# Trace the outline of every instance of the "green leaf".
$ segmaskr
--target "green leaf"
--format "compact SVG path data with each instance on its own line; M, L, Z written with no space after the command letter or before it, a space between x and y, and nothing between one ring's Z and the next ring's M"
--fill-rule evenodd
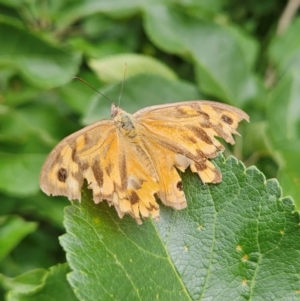
M3 275L2 276L2 284L7 290L11 290L15 292L16 293L27 293L40 288L42 287L42 282L44 282L48 272L44 269L34 269L15 277L16 278L10 278Z
M201 95L195 86L187 82L176 80L171 80L167 78L151 74L141 74L132 77L125 81L121 97L121 106L127 111L133 113L139 109L143 108L146 105L154 105L189 100L201 99ZM108 105L108 101L101 96L96 95L90 103L90 105L83 119L83 124L90 124L102 118L108 118L110 115L110 105ZM120 82L101 90L102 93L110 99L116 102L117 104L121 89L121 84ZM156 91L155 95L152 93Z
M1 153L0 151L0 191L4 192L10 195L17 196L25 196L34 194L39 191L39 187L38 180L41 167L46 156L37 154L17 154Z
M14 109L7 107L7 111L1 116L0 129L0 140L11 142L16 145L13 153L20 152L20 148L24 152L38 152L43 150L45 144L47 145L54 146L58 139L75 129L74 124L70 122L70 120L65 119L63 120L54 104L49 104L38 102L33 102L25 106ZM33 143L33 137L37 140L39 140L39 146ZM65 123L62 129L61 123ZM45 97L45 95L41 95L40 98Z
M231 30L216 24L198 19L171 9L161 5L157 5L147 9L145 13L144 25L149 38L159 47L163 50L169 52L179 54L194 61L198 84L202 91L236 105L248 99L243 94L246 86L251 78L249 63L255 55L256 48L252 47L248 48L246 53L244 44L249 45L249 40L245 37L243 39ZM249 55L249 52L254 52L254 54ZM255 94L255 88L251 94Z
M268 132L270 143L270 150L280 167L278 175L278 179L281 181L284 193L295 196L296 207L300 209L300 176L299 172L300 168L299 158L300 140L300 108L299 104L300 82L300 43L298 38L300 27L300 18L297 18L291 25L283 35L274 37L271 43L269 51L272 62L281 76L274 89L271 94L270 100L267 107Z
M245 59L249 69L252 69L255 65L256 60L258 55L259 47L258 41L252 36L251 36L244 30L240 27L235 25L230 25L232 26L227 26L226 28L235 39L238 43L239 46L243 52L243 56Z
M208 14L206 15L211 16L212 13L216 13L221 10L224 5L225 5L225 1L223 0L212 0L208 1L204 0L181 0L177 2L179 3L177 4L184 6L184 8L188 8L189 9L191 13Z
M162 77L172 80L176 80L177 77L175 73L165 65L159 61L153 58L147 56L134 54L123 54L102 58L104 59L92 59L89 61L89 65L102 81L109 83L118 81L122 81L124 77L125 64L127 64L126 73L126 79L139 74L156 74Z
M70 3L66 2L61 2L62 4L56 15L57 21L60 27L65 27L79 19L88 16L93 15L97 13L104 13L118 18L130 16L138 12L143 6L152 5L156 2L162 2L162 0L146 0L142 1L138 0L116 0L112 1L108 0L97 1L91 0L86 0L84 1L78 1Z
M35 219L54 225L59 228L63 228L63 209L68 202L67 198L63 197L49 197L41 191L33 196L23 197L16 197L5 195L0 194L0 199L2 200L0 210L0 215L7 215L17 213L22 216L26 216L35 217Z
M296 70L296 71L287 73L278 83L272 94L267 107L268 129L270 149L277 161L280 167L280 172L279 177L282 181L284 193L296 196L295 202L298 208L300 208L300 184L299 186L300 176L299 172L300 168L299 156L300 142L300 108L299 104L300 86L300 72Z
M207 300L265 300L272 299L298 300L300 263L299 252L300 243L299 226L299 213L294 211L292 198L282 198L280 187L276 180L267 180L254 166L247 169L233 157L226 160L221 155L214 160L222 172L223 180L220 184L202 184L197 175L191 174L182 175L184 188L188 202L188 208L179 212L161 205L161 220L157 222L150 219L139 226L129 215L120 220L116 212L104 202L97 205L93 203L90 190L84 189L81 203L76 202L65 209L65 225L67 233L59 239L67 254L67 259L73 271L68 275L68 279L79 299L90 300Z
M2 216L0 219L0 261L7 256L25 236L35 231L37 227L37 223L31 222L27 222L20 218L21 217L10 215L12 216Z
M71 288L66 279L66 275L69 271L69 268L67 264L59 264L56 266L51 267L48 271L41 269L33 270L16 277L15 279L4 278L4 282L6 287L10 289L7 295L7 301L13 301L17 300L22 301L46 301L55 301L59 300L74 301L78 300L75 296Z
M291 69L295 70L299 70L300 66L300 39L298 38L300 29L300 18L298 17L291 25L287 30L284 35L276 36L272 39L269 50L270 56L273 63L281 73L283 73Z
M43 88L49 88L61 85L67 83L73 75L77 73L81 58L79 54L64 49L51 44L37 35L30 32L24 28L18 23L7 18L2 17L0 20L0 43L1 47L0 58L0 66L8 66L17 70L24 79L29 83L35 86Z

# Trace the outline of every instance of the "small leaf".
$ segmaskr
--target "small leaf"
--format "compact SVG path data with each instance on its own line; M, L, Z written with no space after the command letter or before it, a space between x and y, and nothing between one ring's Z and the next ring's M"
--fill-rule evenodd
M2 283L4 287L8 290L12 290L16 293L29 293L33 291L42 287L42 284L47 276L47 270L43 269L34 269L36 270L32 270L20 275L13 278L6 277L2 275Z
M280 188L276 180L265 180L264 176L254 167L245 170L244 165L231 156L226 162L221 155L213 161L222 169L223 181L219 184L203 185L197 176L188 172L183 177L183 183L188 202L188 208L179 212L161 205L161 219L159 223L149 219L140 226L129 216L119 219L116 212L104 202L97 205L92 202L90 190L84 190L82 201L66 208L65 219L66 234L59 239L67 254L67 259L73 271L69 274L68 278L78 298L88 300L197 300L202 299L221 300L256 299L267 300L271 293L273 299L297 299L300 267L299 249L300 245L299 224L299 213L294 211L293 201L289 198L282 198Z
M59 300L74 301L78 300L75 296L71 288L66 279L66 275L69 271L69 268L67 264L59 264L52 267L48 271L41 269L33 270L16 277L14 279L4 278L4 285L11 290L7 293L7 301L13 301L17 300L22 301L39 301L52 300L54 301Z
M10 195L17 196L25 196L34 194L40 190L38 182L39 175L41 167L45 158L45 155L33 154L16 154L0 153L0 190ZM30 178L30 181L25 180Z
M109 83L118 81L122 81L124 76L125 64L127 64L126 75L126 79L132 76L139 74L156 74L171 80L175 80L177 76L172 70L159 61L153 58L142 55L132 54L124 54L120 55L116 55L108 57L101 59L92 59L89 61L89 65L94 72L98 75L99 78L105 82Z
M37 227L37 223L31 222L27 222L17 216L11 216L2 216L0 219L0 261L9 254L24 237L31 233L35 231Z
M52 147L65 135L77 129L71 121L66 118L64 120L61 114L55 104L47 104L32 102L32 103L17 109L8 108L7 112L1 116L0 131L0 140L4 141L8 141L15 144L14 153L19 151L32 152L37 152L41 150L45 150L44 146L45 144ZM36 140L39 140L39 146L35 145L32 140ZM60 126L63 122L64 127Z

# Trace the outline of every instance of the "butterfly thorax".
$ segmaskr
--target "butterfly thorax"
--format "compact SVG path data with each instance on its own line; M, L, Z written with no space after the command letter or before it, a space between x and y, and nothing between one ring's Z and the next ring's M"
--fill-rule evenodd
M130 114L120 109L119 109L116 115L113 120L114 120L114 122L117 127L122 132L123 136L127 137L131 139L135 138L137 134L136 131L134 123L134 117Z

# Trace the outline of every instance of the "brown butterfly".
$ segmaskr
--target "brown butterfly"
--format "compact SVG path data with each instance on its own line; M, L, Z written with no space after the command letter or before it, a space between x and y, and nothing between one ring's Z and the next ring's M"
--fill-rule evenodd
M40 175L40 187L47 195L66 195L70 200L81 199L81 189L84 179L89 183L88 188L93 190L94 203L98 203L105 199L109 205L114 205L121 219L125 213L130 214L140 224L142 218L150 217L159 218L159 206L156 201L155 195L166 205L178 210L185 208L187 204L180 177L176 168L184 172L189 166L192 172L197 172L203 183L219 183L222 178L220 171L209 159L216 157L218 151L223 151L224 147L215 137L222 137L226 142L234 144L233 134L237 134L236 129L242 119L249 121L249 116L240 109L220 103L209 101L188 101L177 103L148 107L131 114L112 104L111 111L112 119L99 121L76 132L62 140L51 152L45 162Z

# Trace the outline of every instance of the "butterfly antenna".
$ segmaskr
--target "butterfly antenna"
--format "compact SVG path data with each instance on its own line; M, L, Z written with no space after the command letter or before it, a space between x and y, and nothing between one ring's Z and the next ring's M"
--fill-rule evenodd
M120 103L123 90L125 80L127 67L127 63L125 63L123 78L121 89L118 102L118 108L120 105Z
M92 89L108 100L113 103L115 103L111 100L106 96L92 86L84 80L82 78L74 76L73 78L78 80L84 83Z

